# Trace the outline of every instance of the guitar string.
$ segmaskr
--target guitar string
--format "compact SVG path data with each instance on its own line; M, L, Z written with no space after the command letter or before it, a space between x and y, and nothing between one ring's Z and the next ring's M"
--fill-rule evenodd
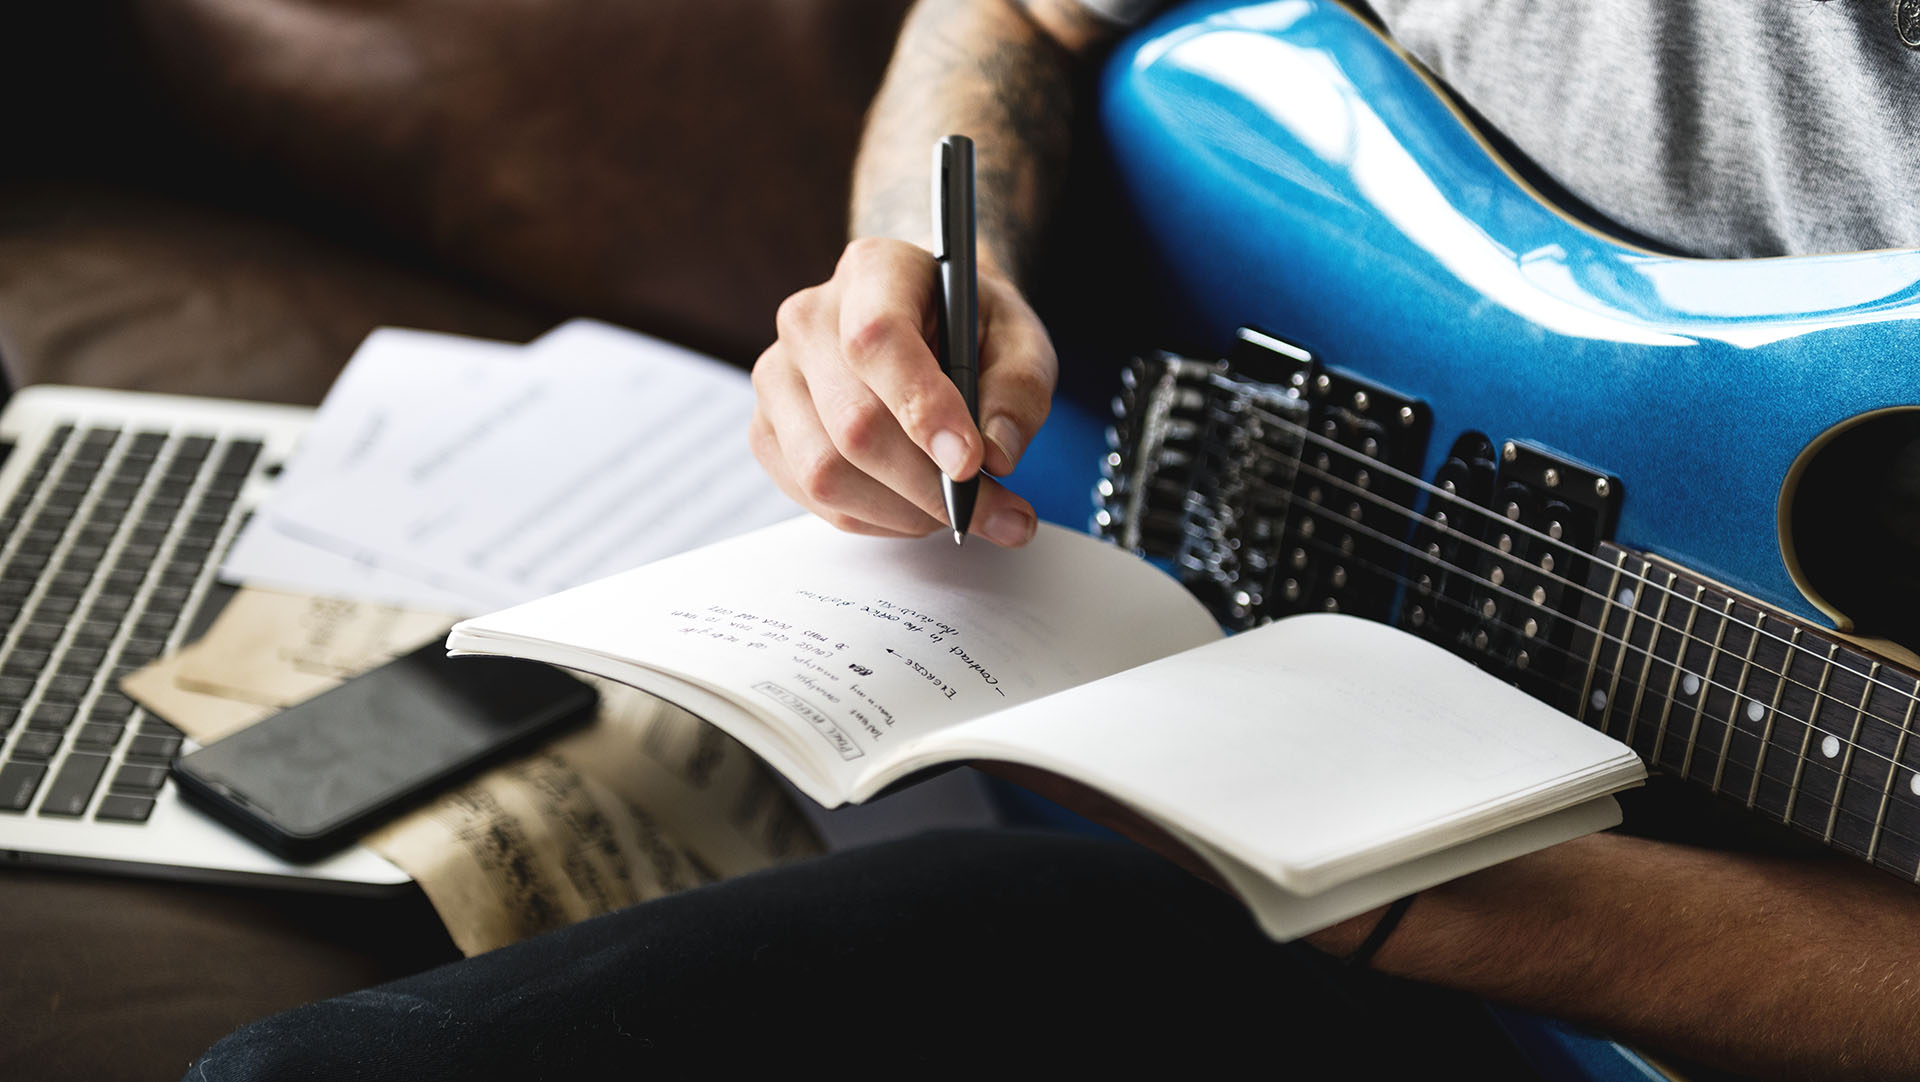
M1786 652L1784 668L1779 671L1746 662L1748 669L1772 677L1788 686L1798 687L1812 695L1816 716L1823 701L1855 714L1863 723L1867 718L1897 731L1905 731L1905 722L1897 724L1862 709L1860 705L1807 684L1787 674L1795 654L1814 659L1815 663L1832 665L1828 658L1723 611L1714 615L1724 623L1742 627L1781 644ZM1313 473L1345 491L1357 494L1397 515L1420 521L1498 558L1511 558L1494 546L1451 527L1438 524L1412 510L1305 462L1303 456L1283 454L1269 445L1254 444L1252 448L1267 457L1290 463L1298 469ZM1467 508L1501 524L1503 528L1524 530L1542 542L1583 559L1593 559L1572 545L1498 515L1489 509L1447 492L1391 467L1385 467L1391 474L1459 507ZM1275 425L1297 431L1317 445L1375 467L1385 466L1377 460L1360 456L1352 449L1319 436L1293 421L1260 410L1254 409ZM1645 649L1622 643L1622 648L1657 657L1656 642L1660 628L1676 631L1684 641L1708 647L1718 653L1718 649L1699 637L1666 622L1663 615L1655 620L1656 627ZM1564 576L1536 569L1529 563L1528 571L1599 601L1611 612L1617 601ZM1699 607L1700 603L1645 575L1616 565L1613 569L1619 577L1651 587L1671 598L1679 597L1683 604ZM1870 684L1890 691L1903 700L1912 701L1915 693L1853 669L1845 669ZM1398 540L1367 529L1368 534L1405 552L1417 559L1433 559L1425 553ZM1289 511L1294 503L1292 491L1275 488L1257 474L1251 474L1253 482L1279 494L1279 502ZM1876 760L1891 763L1888 757L1849 737L1829 734ZM1522 604L1534 603L1512 590L1475 576L1476 581ZM1710 673L1694 675L1710 686L1719 686L1737 699L1748 697L1737 690L1715 681ZM1635 619L1645 618L1647 614L1634 609L1628 601L1624 610ZM1594 632L1603 641L1620 641L1601 628L1594 628ZM1685 671L1678 658L1672 663Z
M1809 734L1798 749L1776 738L1787 734L1772 729L1764 736L1760 731L1741 727L1731 709L1751 697L1720 681L1703 680L1700 690L1686 702L1676 701L1684 714L1690 710L1696 718L1687 735L1669 727L1665 719L1644 729L1660 753L1635 751L1657 767L1696 784L1707 784L1714 792L1744 801L1781 822L1792 822L1792 812L1777 813L1759 803L1760 783L1769 777L1763 770L1772 753L1781 753L1804 765L1795 771L1795 781L1772 780L1787 787L1788 805L1797 808L1800 795L1805 791L1805 765L1832 773L1834 780L1831 796L1823 797L1822 815L1831 809L1837 826L1842 820L1868 829L1870 846L1890 838L1920 846L1920 838L1887 823L1887 808L1894 804L1920 810L1920 794L1897 784L1900 769L1920 777L1920 772L1850 738L1830 733L1809 721L1800 721L1807 731L1833 737L1844 748L1851 748L1856 753L1844 769L1840 762L1823 762L1806 754L1813 743ZM1606 719L1600 725L1577 713L1575 719L1624 741L1610 730L1617 725L1637 732L1643 720L1631 706L1626 717L1618 717L1620 699L1610 699L1601 709ZM1716 776L1730 765L1746 772L1751 799L1739 796L1736 789L1699 777L1695 763L1717 764ZM1888 803L1870 817L1843 804L1845 792L1860 786ZM1342 553L1343 559L1388 581L1411 585L1406 577L1371 560ZM1577 667L1586 667L1589 661L1579 653L1545 639L1530 638L1545 653L1558 656ZM1716 687L1730 696L1728 715L1725 719L1708 713L1707 689ZM1703 744L1699 738L1703 722L1726 732L1725 751ZM1885 768L1885 780L1855 777L1855 762L1864 759L1868 766ZM1618 637L1595 632L1597 640L1621 646L1620 653L1648 651ZM1436 593L1433 599L1471 616L1478 611L1464 601ZM1742 756L1732 735L1746 736L1757 743L1757 753L1751 760ZM1545 676L1547 683L1578 695L1575 682ZM1521 629L1503 619L1481 622L1518 635ZM1666 761L1668 749L1681 748L1682 764L1678 767ZM1337 547L1318 537L1308 543L1331 554ZM1642 687L1650 686L1628 677L1630 681Z
M1299 468L1348 493L1364 498L1386 511L1451 536L1495 558L1510 560L1532 574L1605 605L1608 613L1617 607L1635 619L1649 618L1649 614L1633 606L1642 596L1638 590L1630 598L1611 597L1570 578L1517 559L1493 545L1389 500L1329 472L1301 462ZM1796 655L1820 664L1831 664L1827 656L1728 612L1715 612L1718 619L1776 643L1783 647L1782 667L1778 671L1761 664L1757 670L1806 691L1816 698L1833 701L1852 711L1859 707L1787 674ZM1620 564L1607 564L1562 542L1562 548L1610 570L1617 578L1646 588L1650 593L1702 609L1701 603L1668 585ZM1904 701L1913 701L1920 688L1904 689L1878 676L1842 665L1843 669L1871 686L1882 688ZM1504 527L1515 525L1513 521L1468 501L1459 505L1478 512ZM1676 630L1687 643L1701 639L1658 618L1659 625ZM1418 559L1434 559L1423 551L1408 549ZM1531 601L1507 590L1507 594L1525 603ZM1291 508L1291 494L1283 498Z
M1574 545L1526 524L1507 518L1497 510L1474 502L1468 499L1314 432L1302 424L1278 415L1262 412L1261 417L1275 424L1292 429L1314 444L1347 457L1356 464L1379 470L1435 499L1448 501L1457 508L1480 515L1508 530L1525 534L1540 543L1577 558L1594 558ZM1368 499L1399 514L1425 521L1434 528L1448 532L1496 557L1507 557L1489 543L1449 527L1433 523L1408 507L1385 502L1375 494ZM1759 626L1742 620L1740 625L1794 649L1802 649ZM1665 587L1647 576L1627 573L1629 580L1666 592ZM1352 492L1368 492L1347 483L1336 475L1322 472L1322 476ZM1570 587L1610 603L1611 599L1603 598L1582 584L1561 577ZM1258 449L1285 462L1287 457L1274 448L1262 446ZM1911 697L1913 693L1889 684L1883 686L1903 696ZM1302 456L1291 460L1301 467L1311 469Z
M1900 732L1905 729L1904 723L1895 723L1861 709L1859 705L1788 676L1784 672L1772 670L1763 664L1756 665L1748 661L1742 661L1748 671L1770 676L1783 683L1807 691L1813 699L1816 716L1822 702L1834 704L1840 709L1854 714L1863 722L1868 719ZM1652 621L1656 626L1645 647L1637 646L1613 634L1602 627L1590 627L1576 616L1563 617L1593 633L1599 641L1612 643L1619 647L1622 653L1629 652L1652 658L1659 658L1656 647L1659 630L1663 629L1675 632L1683 641L1707 647L1718 654L1722 652L1702 638L1667 622L1663 616ZM1347 528L1356 528L1368 536L1418 560L1430 560L1434 558L1397 537L1390 536L1348 519L1345 523ZM1448 564L1451 568L1463 578L1494 591L1524 605L1537 603L1502 584L1497 584L1456 565ZM1301 468L1318 474L1350 491L1365 495L1398 514L1404 514L1415 518L1419 516L1368 491L1349 484L1342 479L1301 463ZM1827 735L1833 736L1845 746L1851 748L1875 761L1893 765L1893 759L1850 737L1821 730ZM1752 699L1751 695L1713 678L1710 671L1702 674L1687 673L1703 681L1703 687L1717 687L1734 697L1736 703L1744 699ZM1589 590L1567 578L1546 572L1538 572L1545 578L1608 604L1610 610L1614 603L1596 591ZM1384 569L1375 569L1389 578L1407 585L1418 587L1415 581L1396 572L1388 572ZM1661 585L1622 568L1615 568L1623 575L1651 585ZM1671 597L1680 597L1685 603L1701 607L1698 602L1670 589L1664 590ZM1754 627L1744 622L1720 616L1724 622L1748 628ZM1627 609L1635 619L1646 619L1649 615L1636 609ZM1683 672L1688 672L1678 659L1671 661L1662 658L1663 663L1672 664ZM1478 540L1457 531L1449 531L1464 541L1473 542ZM1891 688L1902 698L1912 700L1912 694L1896 688ZM1491 553L1502 555L1492 546L1481 542L1479 546ZM1291 494L1282 494L1282 502L1291 504ZM1818 655L1800 648L1805 656L1818 658ZM1485 509L1473 504L1466 505L1484 513ZM1883 681L1872 681L1883 687L1889 687ZM1804 723L1814 728L1818 728L1808 719ZM1769 711L1778 714L1777 708L1767 707ZM1786 641L1789 648L1796 645ZM1584 558L1592 558L1579 553Z
M1632 656L1670 665L1701 680L1700 696L1715 687L1731 696L1732 706L1757 701L1750 693L1713 677L1714 664L1709 664L1707 673L1693 674L1676 659L1660 658L1656 648L1659 630L1664 629L1680 633L1682 638L1703 645L1711 645L1659 619L1645 646L1635 645L1627 635L1616 635L1604 627L1594 627L1578 617L1551 614L1595 635L1596 644L1612 644L1622 659ZM1421 596L1436 598L1487 624L1516 634L1583 666L1587 660L1545 639L1526 636L1523 629L1506 618L1486 619L1471 605L1437 592ZM1860 710L1856 704L1787 679L1765 667L1742 662L1751 670L1814 693L1816 716L1822 699L1864 719L1870 718L1900 732L1906 727ZM1901 765L1892 757L1852 737L1832 732L1816 724L1812 717L1801 719L1788 714L1783 715L1839 741L1841 746L1891 768ZM1406 574L1373 561L1341 554L1341 558L1364 567L1382 579L1419 590L1418 582ZM1350 526L1383 545L1419 559L1429 559L1425 552L1400 539L1355 522ZM1495 583L1464 568L1449 564L1450 569L1462 579L1528 605L1534 602L1503 584ZM1338 550L1318 534L1307 542L1329 553ZM1766 711L1777 716L1784 714L1777 707L1765 706ZM1737 723L1729 719L1727 724L1739 732ZM1602 708L1612 710L1614 703Z
M1583 559L1594 559L1591 555L1534 528L1504 517L1493 510L1426 482L1377 459L1364 456L1350 448L1314 433L1304 425L1289 418L1279 416L1260 408L1257 402L1249 402L1249 407L1260 418L1281 429L1297 432L1304 440L1397 478L1418 490L1425 491L1436 499L1446 501L1457 508L1466 508L1500 524L1503 529L1530 535L1544 545ZM1270 445L1255 443L1250 447L1263 457L1283 462L1291 461L1297 468L1309 469L1345 490L1362 494L1375 503L1392 508L1393 513L1426 522L1429 527L1480 548L1498 558L1512 558L1509 554L1500 552L1493 546L1450 527L1433 522L1409 508L1388 502L1378 495L1317 468L1307 465L1302 454L1287 455ZM1903 742L1908 730L1905 720L1897 724L1873 714L1857 705L1807 685L1781 672L1775 672L1764 665L1753 666L1750 653L1742 663L1746 669L1771 675L1788 686L1797 686L1810 692L1814 697L1816 716L1822 699L1838 704L1842 710L1853 712L1862 724L1869 718L1898 732ZM1887 780L1876 787L1883 797L1882 806L1873 824L1875 830L1885 834L1887 829L1884 820L1887 803L1897 800L1906 803L1906 799L1892 783L1897 776L1898 764L1890 757L1847 737L1825 733L1868 760L1869 765L1883 764L1889 767ZM1655 645L1662 628L1677 632L1683 641L1709 647L1714 657L1721 653L1719 646L1711 644L1685 630L1666 623L1663 612L1654 618L1655 629L1649 636L1647 648L1637 647L1606 632L1604 628L1589 628L1600 642L1610 641L1618 645L1620 657L1624 658L1628 651L1634 651L1651 658L1656 656ZM1729 607L1716 614L1723 624L1744 627L1754 634L1778 642L1786 652L1784 660L1789 669L1795 655L1810 657L1818 663L1833 667L1832 655L1823 657L1817 653L1733 614ZM1616 581L1624 579L1666 594L1668 598L1679 597L1684 604L1705 608L1700 602L1679 592L1643 573L1615 564L1611 569L1616 574ZM1821 767L1835 770L1836 784L1835 818L1842 814L1857 820L1863 818L1858 814L1837 806L1839 786L1852 782L1851 771L1828 766L1806 758L1804 745L1800 751L1780 747L1796 758ZM1613 598L1603 598L1597 592L1567 578L1547 571L1535 569L1528 565L1530 571L1600 601L1609 613L1615 604ZM1869 687L1876 686L1892 692L1899 698L1911 701L1915 698L1915 692L1897 687L1869 674L1841 665L1842 669L1862 678ZM1732 697L1732 705L1737 706L1740 701L1751 697L1712 678L1712 672L1715 662L1710 661L1702 688L1717 687ZM1383 542L1421 559L1432 558L1397 539L1378 535L1376 531L1364 530ZM1241 420L1216 401L1206 400L1212 417L1223 417L1232 424ZM1282 506L1290 510L1294 501L1292 492L1276 489L1255 473L1254 483L1263 485L1270 491L1279 491ZM1518 593L1485 580L1478 580L1484 585L1525 603L1528 599L1520 599ZM1201 440L1201 456L1211 449L1217 458L1226 458L1231 463L1231 457L1220 453L1219 445ZM1764 740L1760 749L1763 762L1768 751L1779 746L1772 740ZM1733 733L1740 732L1737 723L1731 716L1726 721L1729 741ZM1632 607L1629 599L1626 610L1632 618L1644 618L1646 614ZM1703 691L1695 712L1704 716L1706 698ZM1405 577L1395 573L1387 573L1386 577L1411 585ZM1757 763L1743 763L1734 764L1754 772ZM1471 608L1451 599L1442 597L1446 601L1471 612ZM1809 735L1819 727L1809 722L1803 722ZM1658 747L1666 739L1664 733L1654 736ZM1548 647L1570 656L1570 652L1547 643ZM1687 671L1677 658L1672 664L1683 672ZM1697 738L1682 738L1697 748ZM1178 513L1188 514L1193 508L1181 508ZM1317 546L1325 548L1325 543L1316 539ZM1462 571L1463 577L1478 578ZM1616 704L1609 704L1607 708L1610 713ZM1766 707L1773 712L1780 715L1777 709ZM1649 569L1657 565L1645 562ZM1712 755L1718 756L1718 751L1711 751ZM1679 576L1670 576L1671 582ZM1694 730L1697 737L1697 723Z
M1623 604L1619 609L1630 617L1625 627L1636 621L1651 623L1654 628L1645 647L1636 646L1607 631L1603 624L1597 628L1575 614L1560 616L1594 633L1601 642L1611 642L1626 650L1670 664L1702 681L1704 686L1717 686L1740 699L1752 699L1751 695L1714 679L1711 672L1693 673L1685 668L1683 655L1669 660L1658 656L1657 643L1661 631L1671 631L1679 637L1683 645L1691 644L1707 647L1716 654L1722 652L1701 636L1669 622L1664 613L1650 613ZM1361 530L1368 536L1418 561L1432 561L1470 581L1522 605L1542 605L1503 583L1497 583L1451 561L1441 561L1427 552L1395 536L1389 535L1349 518L1342 520L1344 528ZM1788 655L1784 669L1775 670L1762 663L1743 662L1750 672L1772 677L1781 684L1806 691L1812 700L1813 714L1817 714L1824 703L1852 713L1864 721L1868 719L1897 731L1905 730L1904 722L1895 723L1863 709L1861 705L1788 675L1792 657ZM1565 577L1539 571L1531 565L1522 565L1539 577L1608 604L1610 612L1616 604L1596 591L1587 589ZM1670 588L1660 587L1667 596L1709 612L1725 623L1751 629L1753 625L1733 619ZM1830 734L1869 755L1884 759L1884 755L1849 737ZM1911 702L1914 693L1892 687L1881 680L1873 679L1867 683L1894 691L1901 700ZM1797 648L1803 656L1824 664L1827 660L1818 654L1775 636L1770 636L1790 647ZM1620 566L1602 564L1624 577L1660 586ZM1350 491L1366 495L1366 490L1346 484L1339 478L1323 474L1331 483L1344 485ZM1418 589L1418 581L1394 572L1390 577ZM1404 513L1396 504L1381 503L1398 514ZM1404 512L1409 517L1426 521L1415 513ZM1496 554L1498 550L1482 543L1482 547ZM1866 674L1846 670L1866 680ZM1303 465L1303 469L1319 473L1315 468ZM1463 541L1475 540L1461 535Z
M1318 434L1299 423L1253 406L1249 408L1275 425L1295 431L1310 442L1412 486L1435 499L1448 501L1455 508L1480 515L1504 529L1528 535L1537 542L1579 559L1595 559L1577 547L1526 524L1512 520L1497 512ZM1438 524L1410 508L1390 502L1368 490L1359 488L1333 474L1314 471L1347 491L1359 493L1376 504L1450 535L1497 558L1511 558L1493 545L1449 526ZM1828 659L1761 626L1730 614L1722 618L1785 647L1790 659L1794 653L1805 654L1821 664L1828 664ZM1914 700L1920 688L1907 689L1855 668L1847 671L1905 700ZM1623 579L1667 594L1689 604L1694 602L1650 577L1620 569ZM1537 572L1610 606L1620 603L1554 572ZM1311 469L1302 456L1291 457L1262 444L1257 448L1268 456L1293 463L1303 469ZM1290 508L1293 494L1275 488L1258 476L1253 480L1283 494L1282 499ZM1800 684L1804 688L1818 694L1816 689ZM1772 674L1784 678L1784 671Z

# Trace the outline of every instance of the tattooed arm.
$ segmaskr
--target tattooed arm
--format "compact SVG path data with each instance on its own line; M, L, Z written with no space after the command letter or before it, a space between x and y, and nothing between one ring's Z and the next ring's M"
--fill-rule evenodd
M1075 0L923 0L907 20L886 79L872 109L855 175L851 240L830 280L786 299L777 316L778 339L755 365L756 410L751 431L754 452L787 494L843 530L886 536L919 536L944 526L938 471L957 478L1009 472L1045 418L1056 375L1054 348L1018 287L1063 175L1068 152L1078 65L1108 43L1118 28L1085 13ZM945 134L969 134L977 145L981 322L980 430L975 430L961 397L941 371L928 343L935 328L929 177L933 144ZM1028 503L989 480L983 482L970 531L1003 546L1024 545L1036 528Z

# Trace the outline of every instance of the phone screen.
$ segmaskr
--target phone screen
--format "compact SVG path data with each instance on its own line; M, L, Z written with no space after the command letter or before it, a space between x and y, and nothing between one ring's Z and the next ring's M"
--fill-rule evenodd
M349 844L377 823L537 738L590 716L599 696L590 685L548 665L515 659L448 655L438 640L174 761L173 773L188 798L281 856L294 860L315 860Z

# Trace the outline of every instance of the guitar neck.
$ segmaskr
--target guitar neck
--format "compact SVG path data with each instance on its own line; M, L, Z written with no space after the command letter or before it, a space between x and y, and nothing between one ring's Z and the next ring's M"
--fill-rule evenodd
M1583 721L1629 744L1653 767L1687 779L1904 878L1920 880L1920 751L1911 737L1920 699L1913 671L1877 658L1819 627L1722 589L1683 568L1602 543L1591 567L1570 648L1585 664L1572 711Z

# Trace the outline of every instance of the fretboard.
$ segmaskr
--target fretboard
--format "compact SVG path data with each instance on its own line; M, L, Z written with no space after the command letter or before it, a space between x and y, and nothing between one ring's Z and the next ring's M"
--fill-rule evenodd
M1577 667L1585 670L1577 714L1583 721L1631 745L1654 768L1686 778L1896 874L1920 881L1920 741L1912 740L1920 682L1911 670L1877 658L1823 629L1717 588L1678 567L1602 544L1595 559L1572 641Z

